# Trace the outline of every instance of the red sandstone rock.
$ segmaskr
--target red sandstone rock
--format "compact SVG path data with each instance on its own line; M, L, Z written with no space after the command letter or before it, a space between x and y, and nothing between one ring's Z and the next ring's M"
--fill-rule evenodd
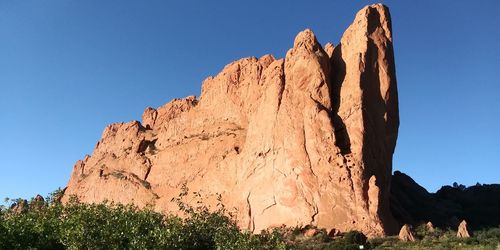
M402 241L415 241L415 239L412 231L411 230L411 226L407 224L405 224L401 229L399 233L399 234L398 238Z
M334 48L335 48L333 44L329 42L330 43L326 43L324 47L324 51L327 53L328 57L330 57L331 58L333 54Z
M27 200L18 200L17 202L12 204L10 208L13 213L18 214L22 214L27 212L28 210L28 204Z
M467 222L465 220L461 220L463 221L459 224L457 232L457 237L462 238L469 238L470 236L467 226Z
M234 208L240 227L255 232L278 225L297 226L312 225L329 230L335 228L344 231L356 229L370 236L381 236L395 228L389 208L389 188L392 169L392 157L399 127L397 94L390 17L387 8L380 4L363 7L336 47L328 45L325 52L310 29L300 32L283 60L270 56L243 58L226 66L217 76L208 78L203 82L200 100L193 97L174 100L157 109L149 108L144 111L142 124L136 121L113 124L106 128L92 155L76 163L62 201L75 194L82 202L100 202L106 200L143 206L151 203L157 211L168 213L179 211L171 199L178 196L184 183L193 192L198 192L205 205L215 207L219 193L226 208ZM189 195L185 200L194 202Z

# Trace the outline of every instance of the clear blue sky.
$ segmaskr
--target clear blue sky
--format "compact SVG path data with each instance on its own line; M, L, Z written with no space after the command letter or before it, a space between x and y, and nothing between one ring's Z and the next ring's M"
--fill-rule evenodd
M370 2L354 1L131 1L74 0L40 1L0 0L0 197L30 197L40 193L44 195L66 184L74 163L91 153L105 126L110 123L140 119L143 110L149 106L158 107L172 99L199 93L202 79L219 72L227 63L242 57L259 56L269 53L282 58L298 32L311 27L322 44L331 41L337 43L357 11ZM384 1L392 12L401 119L400 131L393 167L407 173L430 191L455 181L467 185L500 182L500 14L500 1Z

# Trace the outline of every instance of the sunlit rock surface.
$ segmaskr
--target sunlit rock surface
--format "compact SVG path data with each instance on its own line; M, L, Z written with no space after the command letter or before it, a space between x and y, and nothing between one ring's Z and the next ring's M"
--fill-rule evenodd
M74 194L83 202L100 202L106 200L143 206L150 204L158 211L176 213L179 209L171 200L179 195L184 184L190 191L185 201L194 203L199 200L213 209L218 202L218 194L226 208L234 212L240 227L255 232L274 226L296 226L313 225L324 228L344 231L357 229L371 236L380 236L397 229L389 208L389 191L392 169L392 158L397 138L399 122L397 91L390 16L387 8L380 4L368 6L360 10L338 44L329 44L323 48L311 30L305 30L299 33L284 59L277 59L270 55L244 58L229 64L216 76L207 78L203 83L200 98L190 97L174 100L157 109L148 108L144 111L142 123L136 121L109 125L105 130L92 155L76 163L63 199L67 201ZM192 192L198 192L199 198L193 198Z

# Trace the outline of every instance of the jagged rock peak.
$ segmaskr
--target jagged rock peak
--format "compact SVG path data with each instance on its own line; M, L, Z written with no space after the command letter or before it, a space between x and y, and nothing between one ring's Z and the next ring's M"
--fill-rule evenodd
M374 32L378 27L384 32L384 36L388 38L392 43L392 26L390 14L388 9L385 5L378 3L380 4L373 4L365 7L359 11L356 15L355 20L351 26L354 25L358 30L363 31L370 33Z
M226 65L220 73L203 81L200 98L192 97L172 100L160 108L147 108L143 113L142 122L116 123L106 128L92 155L76 163L62 202L75 194L82 202L98 202L106 200L123 203L133 203L141 207L151 203L156 211L173 214L179 209L171 202L186 186L190 192L185 198L187 203L201 201L209 208L218 204L217 193L226 208L234 209L240 227L257 233L266 228L283 225L294 227L314 226L331 230L346 231L357 229L370 236L380 236L398 232L389 209L389 188L392 169L392 156L396 142L399 123L396 81L388 11L383 5L373 5L362 9L337 46L326 45L324 50L311 30L307 29L299 33L284 59L277 59L270 55L244 58Z
M299 32L294 41L294 45L293 47L297 49L300 48L304 48L305 50L312 51L316 51L320 49L322 49L320 44L318 42L315 35L312 30L308 29L304 29L306 30Z
M333 44L329 42L325 44L324 49L324 50L330 58L332 57L334 49L335 48Z

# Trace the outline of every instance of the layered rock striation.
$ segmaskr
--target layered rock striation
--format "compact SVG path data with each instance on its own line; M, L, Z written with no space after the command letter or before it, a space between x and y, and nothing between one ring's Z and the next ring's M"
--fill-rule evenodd
M359 11L352 25L347 29L338 45L327 44L324 49L310 29L299 33L284 59L276 59L271 55L243 58L226 66L217 76L208 78L203 82L201 96L176 99L157 109L147 108L144 113L142 123L137 121L109 125L105 130L92 155L76 163L62 201L75 194L82 202L100 202L106 200L143 206L150 204L158 211L175 213L178 209L172 198L177 197L184 186L206 205L212 207L219 202L232 209L241 228L256 232L269 227L282 225L295 226L311 225L344 231L358 229L371 236L382 235L396 228L389 207L389 196L392 168L392 157L396 142L399 123L396 81L390 16L387 8L380 4L368 6ZM187 197L187 202L194 202L194 197Z

